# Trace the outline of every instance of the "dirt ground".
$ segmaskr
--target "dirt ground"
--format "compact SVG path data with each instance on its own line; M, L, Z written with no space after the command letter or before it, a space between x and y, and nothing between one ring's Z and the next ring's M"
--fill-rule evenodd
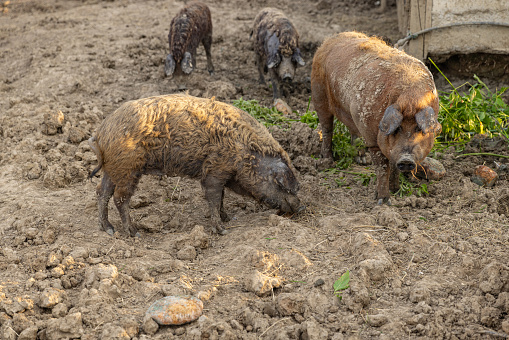
M143 177L131 205L131 215L143 235L139 239L129 237L121 227L117 210L110 203L110 218L118 231L112 238L99 229L95 193L99 178L86 179L97 162L86 141L105 117L127 100L175 92L184 85L192 95L216 98L226 102L242 97L270 106L272 92L268 85L259 85L249 33L253 19L261 8L269 6L282 8L300 32L305 67L298 69L294 88L285 99L299 114L306 111L310 95L309 78L313 53L324 39L335 32L355 30L399 40L395 4L380 14L374 1L208 0L214 27L212 53L216 74L208 75L203 47L198 48L197 70L184 81L163 77L170 20L185 3L168 0L152 1L47 0L43 1L12 0L0 2L0 210L0 339L334 339L484 339L507 338L509 333L509 181L503 170L494 188L481 187L471 181L474 167L483 164L494 168L494 161L507 162L502 158L472 156L458 158L453 149L431 154L448 170L444 180L428 183L429 196L393 197L393 206L376 206L373 180L365 187L357 174L318 172L311 156L318 154L319 139L316 131L295 123L289 131L273 130L274 136L287 149L300 173L300 196L308 210L289 219L251 200L227 191L224 208L234 217L225 236L210 233L205 204L199 182L184 178ZM205 303L201 319L181 326L159 326L144 316L148 306L165 295L196 295ZM478 138L465 151L485 151L509 155L506 145ZM342 292L342 300L333 294L333 282L349 269L350 288ZM373 170L354 165L349 171L369 174ZM485 79L494 89L503 86L495 79ZM446 89L446 82L437 79L438 88ZM61 119L61 125L50 124L56 117Z

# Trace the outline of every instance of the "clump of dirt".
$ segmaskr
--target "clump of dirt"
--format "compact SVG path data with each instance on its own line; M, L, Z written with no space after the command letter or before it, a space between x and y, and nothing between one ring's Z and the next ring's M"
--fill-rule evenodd
M42 2L16 0L0 5L0 54L6 61L0 67L0 175L0 339L8 339L238 339L366 339L439 338L478 339L509 334L509 271L507 267L509 230L509 188L506 158L476 155L459 157L453 148L431 154L445 166L446 176L436 183L408 179L427 186L428 194L392 197L393 206L376 206L373 169L356 165L346 171L321 171L319 133L301 122L270 130L290 155L300 175L300 197L308 209L295 216L282 216L248 198L226 191L224 206L232 219L227 225L228 235L211 234L200 182L184 178L143 177L131 202L131 216L143 237L131 238L121 225L118 213L110 206L110 220L119 229L112 238L99 229L95 193L99 178L87 179L97 160L86 141L105 117L128 100L186 90L197 96L213 96L225 102L241 97L272 106L272 91L269 84L259 84L249 33L256 13L265 6L282 8L300 32L305 67L297 69L295 81L284 99L297 114L306 112L310 95L309 78L313 54L325 37L352 29L398 40L396 7L380 13L372 1L209 1L214 27L212 53L216 73L208 75L204 50L199 47L195 71L188 78L172 79L164 77L164 59L168 52L167 38L170 20L185 3L169 1L74 1L50 0ZM204 313L197 321L179 326L159 326L144 314L153 302L168 295L192 295L204 301ZM508 156L507 143L476 136L466 148L469 153L483 151ZM485 164L498 172L499 178L492 188L481 187L470 180L476 166ZM351 287L335 295L332 284L349 269ZM495 78L485 81L493 90L502 86ZM440 89L447 89L448 84L437 81Z

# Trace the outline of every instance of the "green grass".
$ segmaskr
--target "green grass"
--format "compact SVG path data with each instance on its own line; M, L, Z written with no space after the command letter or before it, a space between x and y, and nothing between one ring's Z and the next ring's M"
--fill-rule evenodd
M242 98L233 101L233 105L247 112L267 127L274 126L278 126L286 129L291 122L298 121L305 123L313 129L318 128L319 120L315 111L309 111L311 99L309 99L307 108L305 113L296 118L290 118L280 113L277 109L260 106L258 101L254 100L244 100ZM361 139L355 140L355 145L351 145L351 138L347 128L340 122L336 120L334 125L333 142L333 157L337 160L336 167L340 169L346 169L353 163L357 153L357 149L363 147L363 143Z
M296 120L287 117L283 115L274 107L270 108L259 105L259 102L256 100L244 100L241 98L233 101L234 106L247 112L260 122L267 127L274 126L281 126L284 124L289 123Z
M454 86L433 61L429 59L430 61L451 86L453 88L448 92L440 91L439 97L440 109L438 119L442 126L442 131L441 135L437 137L437 147L460 146L469 141L472 136L476 134L486 134L490 137L502 137L507 139L509 136L507 129L509 126L509 105L502 100L502 95L508 88L504 87L499 90L492 92L478 76L473 76L477 83L474 84L466 83L458 87Z
M424 196L429 194L428 189L428 185L425 183L416 184L411 182L406 178L404 174L400 173L400 178L399 176L400 183L400 187L398 191L394 195L402 197L410 196L414 194L419 197Z

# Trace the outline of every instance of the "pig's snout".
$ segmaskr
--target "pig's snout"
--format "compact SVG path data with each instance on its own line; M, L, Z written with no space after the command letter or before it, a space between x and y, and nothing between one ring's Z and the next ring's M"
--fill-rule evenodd
M399 170L403 172L409 172L415 169L416 168L416 164L412 157L402 157L397 163L396 165L398 169Z
M284 199L283 203L280 208L282 212L289 213L298 213L306 209L305 205L302 205L299 199L295 196L289 196Z
M285 82L290 83L292 80L293 76L289 73L284 73L282 77L282 80Z

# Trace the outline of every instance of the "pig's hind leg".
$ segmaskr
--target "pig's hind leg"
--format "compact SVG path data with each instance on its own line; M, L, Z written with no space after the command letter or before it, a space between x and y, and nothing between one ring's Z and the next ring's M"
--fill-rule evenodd
M103 172L103 177L101 183L98 185L96 190L98 202L99 220L102 229L108 233L109 235L113 235L115 231L114 228L108 219L108 205L109 201L115 190L115 186L108 174L105 172Z
M141 176L135 176L130 183L122 186L117 185L114 192L114 201L120 215L124 230L129 231L131 237L141 237L141 236L136 227L132 224L129 213L129 203L132 196Z

